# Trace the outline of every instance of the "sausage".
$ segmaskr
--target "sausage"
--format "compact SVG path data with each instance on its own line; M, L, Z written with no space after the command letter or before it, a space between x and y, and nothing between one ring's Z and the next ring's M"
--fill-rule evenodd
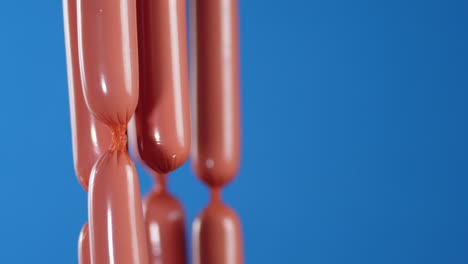
M150 263L179 264L186 264L185 241L184 210L179 201L167 191L165 182L168 174L182 165L187 159L190 152L190 112L188 93L188 65L187 60L185 0L137 0L138 28L139 62L139 76L140 84L138 105L135 114L130 123L128 131L130 149L134 156L141 161L150 172L159 179L158 187L145 198L144 203L145 212L144 217L148 240L148 251Z
M79 264L90 264L90 252L89 237L88 224L86 223L83 227L80 233L78 244L78 256Z
M240 159L239 72L237 0L192 0L191 5L192 19L192 59L193 67L192 78L194 98L194 123L192 161L192 166L197 176L210 188L212 196L209 206L195 219L192 228L192 264L243 264L242 234L240 222L235 212L224 204L221 200L221 188L232 180L238 172Z
M126 152L114 151L109 151L98 161L93 170L90 183L89 202L88 206L89 210L89 226L91 257L93 264L120 263L124 264L129 263L135 264L148 263L146 244L142 215L142 206L139 194L139 188L135 166Z
M69 99L70 107L72 140L74 164L75 172L82 187L87 191L89 183L89 179L92 168L98 159L104 154L111 142L110 131L108 127L101 123L88 111L83 94L78 57L76 0L63 0L64 23L66 50L68 79ZM88 226L86 222L81 231L78 243L79 264L90 264Z
M192 78L194 98L194 130L192 159L192 166L198 177L210 186L216 186L220 187L231 181L237 174L239 166L240 152L239 81L237 5L236 0L192 0L192 34L194 38L192 42L193 67Z
M83 188L87 191L91 169L99 158L104 154L111 142L111 134L109 128L100 122L88 111L83 94L78 57L76 9L76 0L63 0L64 12L65 36L67 59L68 82L71 122L72 141L75 172Z
M78 22L78 39L81 73L84 89L85 98L90 111L97 116L99 120L111 127L118 125L126 125L135 110L138 98L138 61L136 25L136 0L78 0L77 12Z
M136 0L78 0L77 5L78 37L78 46L79 60L85 100L89 109L97 118L112 130L112 141L107 151L97 162L92 169L89 186L88 206L89 220L89 236L91 263L95 264L118 263L144 264L148 263L139 186L135 167L127 152L127 141L126 130L128 121L135 111L138 98L138 62L136 24Z
M215 200L196 218L193 224L193 264L237 264L244 263L240 222L235 212L218 200Z
M145 224L148 240L148 246L150 263L155 264L159 263L170 264L187 264L185 241L185 222L184 211L181 203L163 187L165 184L163 179L160 179L159 187L148 195L144 201L145 215ZM160 175L161 178L166 176Z
M190 150L190 112L188 93L188 67L187 62L185 4L185 0L138 0L139 74L140 85L138 106L133 119L129 127L129 145L132 153L153 171L165 174L175 170L187 160Z

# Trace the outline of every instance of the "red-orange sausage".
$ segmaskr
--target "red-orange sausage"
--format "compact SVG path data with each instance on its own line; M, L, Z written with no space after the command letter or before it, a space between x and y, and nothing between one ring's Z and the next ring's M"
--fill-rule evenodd
M185 235L185 222L184 211L182 205L177 199L164 189L160 189L152 192L144 201L145 215L145 224L149 246L149 258L151 264L187 264L186 256Z
M89 226L91 257L93 264L105 264L117 263L147 264L148 260L144 226L142 216L142 207L136 170L132 161L126 152L116 151L109 151L99 160L94 169L90 183L89 200Z
M190 151L190 120L188 90L188 72L187 57L185 0L138 0L137 10L138 14L139 74L140 80L139 101L134 117L129 126L129 145L134 155L150 170L153 175L159 175L158 187L144 199L145 215L145 224L148 240L148 248L150 263L179 264L186 264L185 243L184 211L182 205L166 190L165 183L167 174L181 166L187 159Z
M80 233L78 245L78 256L79 264L90 264L91 262L90 255L89 234L88 228L88 224L86 223L83 227Z
M192 43L193 65L194 113L194 131L192 161L192 165L198 177L211 186L221 186L232 180L238 172L240 155L239 100L239 82L237 2L233 0L192 0L191 8L193 17L192 36L194 36Z
M129 145L134 155L143 161L151 170L165 174L175 170L187 160L190 150L190 119L188 91L188 74L186 37L185 0L138 0L139 67L140 86L138 106L135 113L134 119L129 127Z
M241 225L238 217L234 211L218 200L220 198L215 198L210 204L195 220L193 224L192 251L193 249L192 264L240 264L244 263L243 255L242 236Z
M110 129L96 119L89 111L84 100L78 58L76 8L76 0L64 0L65 37L67 57L67 62L68 80L72 135L74 164L76 174L83 188L87 191L91 169L99 158L103 155L110 145L111 139L111 134Z
M91 170L98 159L104 154L111 142L111 134L109 128L95 119L88 109L83 96L83 90L80 74L78 55L77 31L76 0L63 0L65 39L67 60L68 82L70 107L74 165L75 171L80 183L87 192ZM82 229L78 243L78 255L80 264L90 264L88 227L86 222Z
M134 112L138 98L138 65L136 11L136 0L78 0L77 10L78 24L78 38L81 74L83 82L85 98L89 108L101 121L112 127L116 125L126 125Z
M212 197L209 205L195 220L193 226L193 264L243 264L242 234L240 222L234 211L222 203L220 195L220 188L234 178L238 172L240 155L239 80L237 6L236 0L192 0L192 35L194 39L192 43L193 66L194 104L195 111L193 152L192 165L198 177L211 188Z
M138 73L136 11L136 0L77 0L79 58L85 98L90 111L102 122L108 125L112 130L112 142L106 154L96 163L91 174L89 192L89 233L91 262L95 264L119 263L146 264L148 260L142 213L141 201L138 181L135 168L126 150L127 139L126 134L127 123L135 110L138 98Z

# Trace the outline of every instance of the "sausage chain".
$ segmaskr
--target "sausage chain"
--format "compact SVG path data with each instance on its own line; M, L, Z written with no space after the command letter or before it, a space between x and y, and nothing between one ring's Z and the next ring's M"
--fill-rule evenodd
M138 29L139 75L140 85L138 106L129 127L129 146L134 156L157 178L158 184L144 200L144 217L148 243L150 263L177 264L186 264L185 229L185 221L183 205L167 190L166 183L167 175L182 165L187 159L190 152L190 112L188 90L188 72L186 30L186 7L185 0L137 0Z
M68 5L68 27L73 34L68 34L70 46L77 44L76 51L69 57L69 65L78 66L84 98L89 111L98 120L107 127L108 137L105 142L107 146L94 154L101 155L92 169L89 178L88 210L89 230L84 227L80 241L80 262L85 263L87 240L86 235L89 235L89 261L93 264L120 263L144 264L148 263L140 194L136 170L134 165L127 152L126 126L136 107L138 98L138 63L136 26L136 0L64 0ZM91 131L91 140L99 134ZM76 126L78 131L86 128ZM84 141L76 144L88 144ZM78 57L78 65L75 64Z
M193 88L194 126L192 157L192 165L196 175L211 189L211 200L209 204L194 221L192 233L193 264L243 264L243 253L241 227L239 219L235 212L223 203L221 199L221 190L223 186L232 181L238 172L240 157L239 71L238 50L238 13L236 0L191 0L191 41L192 69L191 80Z
M63 3L67 64L69 96L70 107L74 164L75 171L79 181L83 188L88 192L89 179L92 168L98 159L104 154L111 142L111 133L107 126L98 121L89 111L85 102L80 74L78 54L77 31L76 0L64 0ZM90 264L89 235L88 224L86 223L83 227L80 234L78 245L79 252L78 256L80 264Z
M79 264L105 264L109 263L134 264L158 263L169 264L186 264L184 214L183 206L166 188L167 175L182 165L188 158L191 143L185 23L185 0L64 0L64 8L71 119L75 170L81 184L88 193L89 222L83 226L79 241ZM211 199L209 204L194 221L192 233L192 264L243 264L243 253L241 225L237 214L221 200L221 189L237 176L240 159L240 140L238 34L237 0L191 0L191 40L193 100L192 166L197 176L210 188ZM127 152L127 124L130 120L128 127L129 146L134 156L156 177L159 184L145 199L143 212L136 169Z

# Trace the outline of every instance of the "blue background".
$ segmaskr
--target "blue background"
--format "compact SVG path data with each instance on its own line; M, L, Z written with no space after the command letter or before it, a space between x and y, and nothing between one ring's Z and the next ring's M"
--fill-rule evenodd
M225 199L241 214L245 236L246 263L373 263L468 263L468 36L468 2L437 0L353 0L241 0L243 133L243 160L240 175L225 191ZM0 108L1 122L0 263L76 263L76 242L79 231L86 218L86 197L73 172L61 1L0 1ZM207 191L185 165L170 177L171 190L184 202L189 223L208 201ZM147 193L152 183L148 174L140 170L142 192Z

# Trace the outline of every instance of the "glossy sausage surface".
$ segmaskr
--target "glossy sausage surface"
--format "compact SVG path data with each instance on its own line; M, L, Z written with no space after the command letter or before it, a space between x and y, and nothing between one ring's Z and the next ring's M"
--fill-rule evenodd
M86 223L83 227L80 233L78 244L78 258L79 264L89 264L91 263L90 258L90 254L89 235L88 224Z
M67 65L70 112L71 116L71 123L73 154L75 171L80 183L87 192L91 170L98 159L103 155L110 145L111 139L111 134L109 128L97 120L88 109L83 94L83 90L80 73L78 52L77 19L77 5L76 0L64 0L63 3ZM86 222L81 231L78 242L78 258L79 264L91 264L90 255L88 225Z
M99 264L126 264L130 263L135 264L146 264L148 260L142 213L142 205L139 195L140 193L136 170L134 165L127 153L122 151L109 151L101 158L93 169L92 177L90 181L89 194L89 227L90 237L91 259L92 263Z
M167 264L186 264L185 229L185 220L183 207L178 200L164 189L157 189L144 199L145 217L145 223L148 240L149 259L151 264L156 264L160 263Z
M190 150L190 119L188 91L188 76L185 7L185 0L138 0L139 69L140 85L138 106L133 119L129 127L129 144L133 154L141 160L150 169L159 173L168 173L176 169L187 160Z
M63 0L64 13L65 35L67 62L69 97L71 120L72 141L75 172L83 188L87 191L91 169L99 158L103 155L110 145L111 139L111 133L108 127L97 120L89 111L86 105L83 95L83 89L80 75L80 71L78 55L76 6L76 0Z
M198 177L211 186L221 186L232 180L238 172L240 155L239 73L238 50L238 33L237 2L233 0L192 0L191 10L192 18L192 55L193 71L191 75L193 84L194 130L192 160L192 165Z
M166 174L178 168L187 160L190 150L190 120L188 90L188 76L186 30L186 7L185 0L138 0L137 10L138 14L139 74L140 85L138 105L134 116L129 125L129 145L132 152L154 175L158 175L157 187L145 198L144 203L145 212L144 216L148 242L148 251L150 263L177 264L186 264L184 210L179 201L166 190Z
M88 204L89 216L89 235L91 263L96 264L128 264L147 264L148 260L139 185L134 165L127 152L127 138L126 133L127 123L133 114L137 104L138 96L138 67L136 9L136 0L77 0L78 36L78 48L81 78L83 83L85 100L89 109L98 119L110 127L112 131L112 140L108 150L98 161L93 168L90 179Z
M209 206L196 218L193 224L192 244L193 248L192 257L193 259L192 264L240 264L244 263L243 255L242 234L240 222L235 212L220 201L211 201Z
M136 12L136 0L78 0L77 10L78 26L78 39L81 74L86 102L90 110L97 116L100 121L105 123L111 127L116 124L125 125L131 117L136 107L138 98L138 66Z

